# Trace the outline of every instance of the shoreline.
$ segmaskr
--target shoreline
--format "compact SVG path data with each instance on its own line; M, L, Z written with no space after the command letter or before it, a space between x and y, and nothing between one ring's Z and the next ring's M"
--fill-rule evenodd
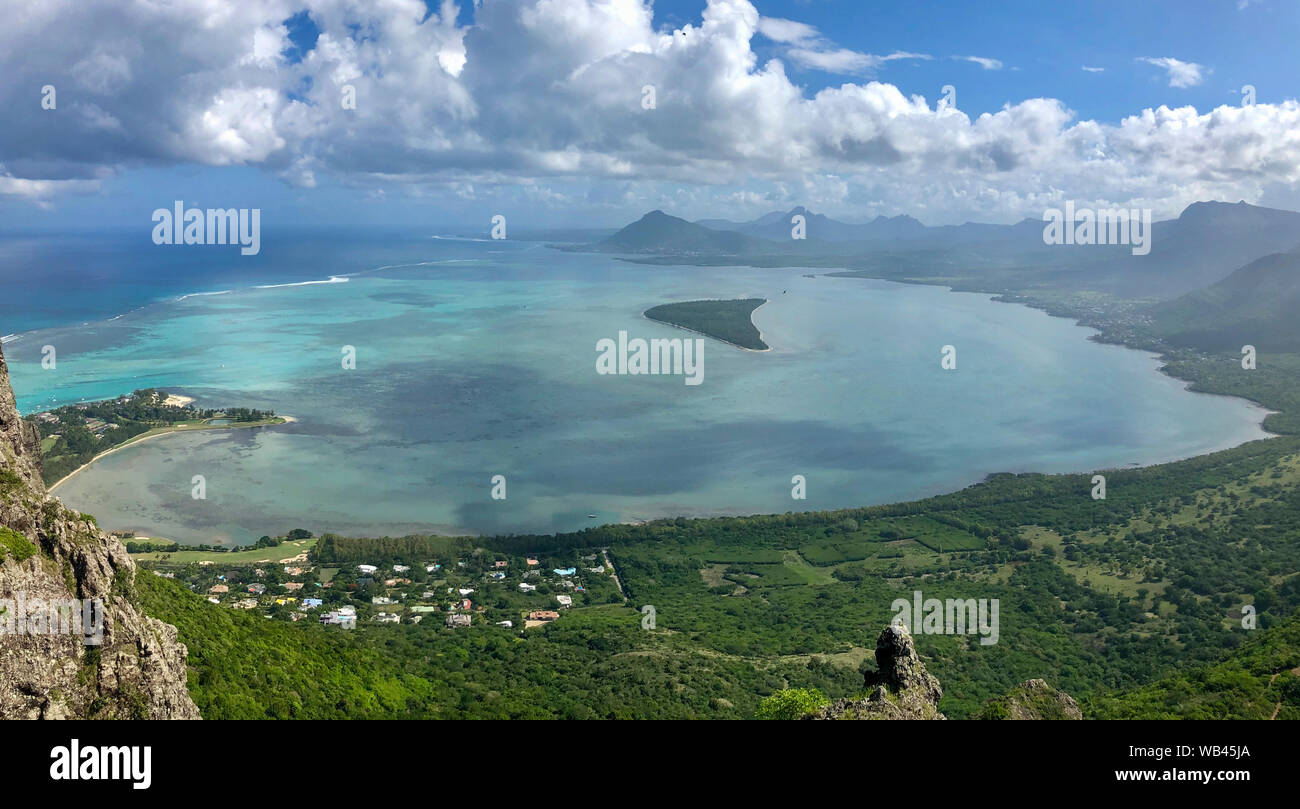
M151 430L127 441L97 454L84 464L61 478L46 488L47 494L53 495L56 489L93 465L101 459L117 452L159 437L187 432L199 432L279 426L298 422L297 417L276 415L282 421L265 424L237 424L158 428L157 431Z

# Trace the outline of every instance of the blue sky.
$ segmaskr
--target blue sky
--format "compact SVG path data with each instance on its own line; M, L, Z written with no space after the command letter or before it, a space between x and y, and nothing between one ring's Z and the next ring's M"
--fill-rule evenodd
M210 20L200 0L179 0L166 16L131 14L108 0L56 1L47 14L22 17L0 39L0 103L19 111L0 137L0 214L10 228L131 226L177 197L201 206L263 207L266 222L473 225L500 211L526 226L620 224L655 206L694 217L746 218L799 203L848 219L909 212L927 222L1014 221L1056 201L1141 204L1169 216L1196 199L1221 198L1290 206L1297 198L1300 3L1289 0L1048 3L1023 1L874 3L835 0L658 0L649 14L639 0L487 0L481 5L425 1L424 11L378 10L362 2L234 2L227 16ZM958 118L941 116L936 106L943 86L955 87ZM655 84L661 103L648 113L636 104L643 84ZM342 86L356 87L363 102L354 110L337 109ZM58 109L39 108L44 86L58 88ZM1257 108L1242 112L1240 89L1255 86Z

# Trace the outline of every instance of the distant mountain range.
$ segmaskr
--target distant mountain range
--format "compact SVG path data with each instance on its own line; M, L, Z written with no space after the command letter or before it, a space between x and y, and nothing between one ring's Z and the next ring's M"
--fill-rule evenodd
M999 287L1102 291L1127 298L1172 299L1215 284L1256 259L1290 250L1300 242L1300 213L1239 203L1198 202L1188 206L1178 218L1151 223L1150 253L1134 256L1128 246L1047 245L1043 242L1044 221L1029 218L1010 225L971 223L954 226L929 227L909 216L880 217L862 224L845 223L801 207L770 213L746 223L711 218L692 222L655 210L603 240L573 250L655 255L660 261L674 256L720 263L767 257L769 265L786 257L802 260L820 258L822 267L842 258L844 267L858 259L884 254L916 254L916 276L925 276L923 251L944 253L944 276L973 282L988 281L977 267L1000 266ZM803 215L806 239L792 239L792 218ZM962 252L977 245L978 253Z

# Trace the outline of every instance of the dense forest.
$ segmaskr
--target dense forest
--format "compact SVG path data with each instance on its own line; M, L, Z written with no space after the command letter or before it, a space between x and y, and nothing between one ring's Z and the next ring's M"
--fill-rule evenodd
M692 330L746 348L756 350L767 350L768 346L761 338L761 334L752 321L752 312L765 303L766 299L743 299L739 300L704 300L666 304L653 307L644 313L647 318Z

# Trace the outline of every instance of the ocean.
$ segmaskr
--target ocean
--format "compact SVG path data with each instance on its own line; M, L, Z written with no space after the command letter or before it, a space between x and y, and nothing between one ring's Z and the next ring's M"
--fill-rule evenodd
M146 234L10 239L0 244L0 332L23 413L153 386L195 397L200 406L248 406L294 415L298 422L270 428L169 435L109 455L58 488L68 507L96 515L102 526L190 543L243 544L298 527L353 535L546 533L610 522L664 517L816 510L900 501L958 489L995 472L1078 472L1179 459L1262 437L1262 410L1242 400L1190 393L1147 353L1089 342L1089 330L1038 311L936 287L808 275L810 270L642 266L607 256L560 252L538 242L456 240L419 232L361 236L307 231L264 238L260 256L242 258L235 247L155 247ZM696 338L693 334L641 317L644 309L673 300L767 297L753 317L772 351L749 352L705 338L703 384L686 386L681 375L598 375L596 343L603 338ZM41 368L41 348L56 347L57 368ZM207 499L190 497L195 474L206 478ZM956 369L941 368L943 346L955 348ZM791 498L794 475L806 480L806 499ZM492 498L496 475L505 478L505 499ZM356 368L343 367L350 346Z

